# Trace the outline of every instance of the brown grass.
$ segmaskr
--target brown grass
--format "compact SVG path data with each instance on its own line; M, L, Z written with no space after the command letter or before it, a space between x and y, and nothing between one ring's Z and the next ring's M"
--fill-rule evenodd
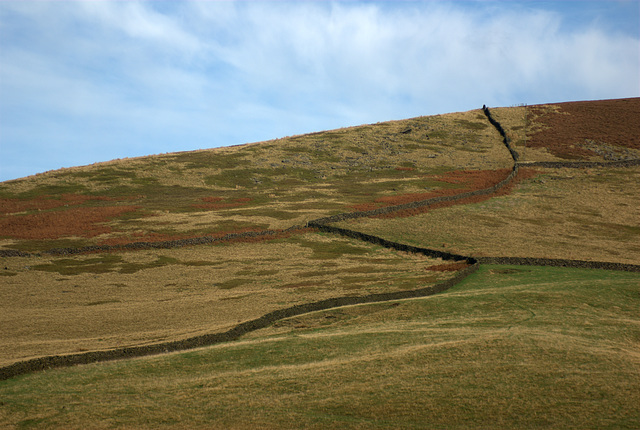
M42 373L4 384L0 423L86 428L87 423L113 427L199 426L203 428L281 428L296 423L305 428L393 426L422 427L427 422L437 427L630 427L638 421L637 354L629 345L636 296L631 275L551 268L482 267L477 278L431 300L413 300L309 314L281 322L242 341L191 353ZM127 160L91 168L77 168L0 186L2 210L0 229L15 241L86 237L97 243L122 243L194 237L206 230L213 235L250 230L258 225L285 227L346 209L380 207L489 187L507 176L511 162L494 131L477 111L300 136L236 148ZM365 243L299 230L212 246L58 257L1 258L0 365L34 357L160 342L223 330L276 309L328 298L417 288L448 278L466 265L395 252ZM563 258L640 263L639 168L619 170L521 169L516 182L495 194L394 215L394 219L364 219L343 223L345 227L397 241L476 256L493 255ZM569 150L551 145L529 148L528 155L545 159L567 156ZM541 109L531 129L545 131L546 115L579 116L554 106ZM509 133L518 134L516 109L496 110ZM62 193L59 200L37 190L83 187L98 196ZM610 132L604 144L589 134L599 149L619 145ZM136 206L108 205L135 196ZM156 215L142 220L136 210Z
M458 170L449 172L443 175L439 175L431 177L434 181L445 183L458 185L460 187L452 188L441 188L430 192L420 193L410 193L395 195L383 196L375 199L373 203L365 203L352 206L352 209L358 211L365 211L381 207L392 206L444 196L449 196L491 187L507 177L510 173L510 169L499 169L494 171Z
M419 208L409 209L377 216L374 218L387 219L409 217L414 216L434 210L459 205L465 205L479 203L495 197L509 194L518 183L524 180L534 177L539 173L537 170L528 168L520 168L517 176L511 183L491 194L475 196L447 202L442 202ZM488 174L481 179L477 183L478 188L467 189L450 194L443 190L442 193L436 192L427 198L449 195L455 195L464 192L487 188L497 183L506 178L508 174L501 178L497 172L492 172L495 174ZM506 168L502 173L509 172Z
M426 211L410 218L378 219L363 219L340 223L342 227L384 237L390 240L433 248L442 248L445 243L448 251L472 256L508 256L589 260L640 264L640 231L638 205L640 198L640 168L620 169L536 169L527 180L523 176L511 193L472 203Z
M637 316L637 275L631 273L532 267L496 266L482 267L463 284L431 298L356 306L311 313L281 321L271 327L248 334L239 340L188 352L47 371L0 383L0 421L5 427L87 428L292 429L444 428L449 429L636 428L640 417L640 393L638 389Z
M11 215L0 218L0 234L5 237L29 240L56 239L63 237L81 237L90 238L112 232L111 227L102 224L117 217L139 210L140 206L107 206L103 207L78 207L70 208L64 211L53 211L27 214L23 215Z
M130 200L139 210L111 220L106 227L97 217L95 229L106 233L97 236L60 228L58 236L49 228L46 240L83 240L82 245L105 243L123 243L127 240L178 238L208 235L212 232L269 229L285 229L292 225L302 225L311 220L371 204L378 206L422 197L440 187L448 188L457 184L435 183L435 178L450 170L496 170L511 165L495 129L490 126L480 111L472 111L360 126L233 147L113 161L94 165L61 170L0 184L3 211L65 211L77 205L106 206L109 200ZM8 226L20 218L4 218L5 246L34 251L46 249L46 243L34 244L13 233L23 230L22 225ZM46 237L35 232L37 222L29 218L31 237ZM230 219L237 226L228 228ZM89 226L82 226L84 231L90 231Z
M2 258L2 271L13 275L1 277L3 299L0 305L0 365L35 356L69 353L157 342L225 330L242 321L257 318L270 311L298 304L347 295L356 295L423 287L448 278L452 273L443 272L434 277L425 273L425 267L441 264L441 260L395 252L356 241L303 232L286 238L292 232L283 232L279 237L245 239L222 245L161 250L81 255L70 258L52 257ZM350 274L358 274L358 283L348 279ZM358 272L366 265L367 273Z
M191 207L193 208L206 210L213 211L222 209L235 208L244 206L251 201L251 198L234 198L231 202L221 203L225 199L221 197L204 197L200 199L206 204L192 204Z
M385 206L490 187L509 175L510 158L496 133L476 111L333 131L240 147L121 161L92 168L102 176L104 186L92 185L90 168L78 168L1 185L3 216L0 220L1 234L14 240L5 246L17 246L22 241L85 237L91 243L117 244L170 240L285 227L349 209ZM432 282L455 266L442 266L424 271L437 262L424 263L415 257L391 258L383 250L302 231L282 232L274 236L240 239L222 246L78 256L73 258L2 259L6 276L2 276L3 292L7 292L4 315L13 315L3 342L5 354L28 356L85 349L97 349L175 338L229 326L281 306L340 295L370 292L384 288L401 289ZM394 219L368 219L346 223L346 227L401 242L448 250L466 255L503 255L584 259L638 263L638 169L612 170L520 169L516 182L494 194L391 215ZM97 195L62 193L58 199L36 191L65 186L82 187ZM395 271L358 272L379 259ZM118 206L108 202L135 198L135 204ZM14 352L13 340L26 352ZM229 187L236 178L246 185ZM239 308L220 305L237 301ZM140 211L155 215L143 219ZM203 178L216 178L205 185Z

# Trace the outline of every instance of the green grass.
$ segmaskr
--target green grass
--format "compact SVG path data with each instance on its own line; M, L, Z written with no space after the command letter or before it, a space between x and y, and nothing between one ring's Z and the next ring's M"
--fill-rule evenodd
M479 118L480 122L464 120L456 120L455 123L467 129L472 130L482 130L490 126L486 121L486 118Z
M195 428L609 428L637 428L640 423L640 361L636 352L640 336L637 311L640 305L637 274L596 270L510 266L486 266L450 291L429 298L350 307L299 316L246 336L243 340L191 352L49 371L0 382L0 424L21 428L105 427L168 428L176 426Z
M127 262L123 260L122 256L113 254L107 254L96 257L84 258L78 257L74 259L66 258L52 260L50 263L35 265L30 269L48 272L56 272L62 275L69 276L79 275L85 273L92 273L97 274L111 272L115 272L125 274L132 274L141 270L157 268L172 265L180 265L196 267L203 266L213 266L217 264L216 262L202 261L186 261L182 262L174 258L161 255L157 257L155 261L146 263L137 263Z
M344 255L364 255L371 251L365 246L357 246L351 245L342 241L321 242L305 240L305 239L293 237L291 240L305 247L310 248L313 252L311 259L323 260L340 258Z
M639 295L638 274L558 268L486 266L463 283L431 298L343 308L286 319L239 341L185 353L50 371L0 382L0 428L624 428L640 428ZM422 118L329 131L227 150L180 153L54 172L0 185L0 199L63 199L62 194L112 197L83 201L68 206L135 205L141 209L125 214L112 223L117 234L154 232L172 235L281 228L284 220L303 224L307 218L351 210L351 206L389 196L462 186L438 181L436 175L455 169L495 169L495 163L510 163L499 137L480 111L463 115ZM299 235L285 240L303 247L305 258L287 268L278 265L285 257L276 253L272 261L245 258L208 260L194 251L136 259L134 254L107 254L45 259L30 263L37 292L23 294L28 302L49 288L44 277L67 276L54 286L60 291L64 282L118 277L119 283L100 282L100 287L132 287L128 276L149 268L175 272L164 284L180 293L199 288L195 304L213 315L229 314L229 324L237 323L247 309L263 312L250 288L268 288L282 307L331 293L354 294L411 288L435 282L443 274L399 268L404 258L371 258L371 246L320 235L318 240ZM526 216L527 210L509 212L510 197L495 198L483 203L450 210L441 218L422 216L408 220L360 220L347 227L366 232L368 222L379 230L369 232L397 241L455 250L456 246L469 245L460 253L497 255L508 244L522 243L528 256L536 252L531 239L537 237L538 250L559 258L585 258L567 243L595 252L598 258L633 259L639 248L611 245L635 241L640 232L635 222L624 219L634 201L633 171L613 168L589 180L609 187L599 195L596 187L559 194L553 190L586 182L575 173L553 172L538 176L544 185L525 184L520 192L547 206L541 216ZM107 294L84 297L79 303L101 325L104 308L129 305L132 298ZM95 243L71 236L47 241L20 241L5 245L30 251ZM198 280L176 278L184 267L217 266ZM12 266L0 273L8 291L25 272ZM505 239L496 236L509 224L537 231ZM595 206L567 205L567 196L574 196L581 190ZM190 318L171 303L170 312L159 317ZM182 333L207 331L208 324L175 329ZM471 241L468 228L484 235L481 246ZM56 304L50 320L61 321L63 310ZM603 204L601 199L616 193L626 197ZM192 214L202 220L186 227L184 221ZM164 216L162 223L153 223L153 215ZM549 234L549 224L563 227ZM537 234L544 223L546 236Z

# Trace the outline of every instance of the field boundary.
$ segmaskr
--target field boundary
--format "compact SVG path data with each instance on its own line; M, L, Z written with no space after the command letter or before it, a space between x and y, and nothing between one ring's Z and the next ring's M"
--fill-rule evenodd
M311 302L269 312L261 317L241 323L225 332L202 335L180 340L162 343L72 354L47 356L16 362L10 365L0 368L0 380L6 380L20 375L57 368L68 367L81 364L86 364L132 358L193 349L236 340L247 333L267 327L280 320L312 312L360 304L367 304L430 296L446 290L460 282L479 268L479 263L475 263L459 271L454 277L431 286L416 289L385 293L377 293L360 296L347 296L331 298L315 302Z
M517 163L522 167L533 167L556 168L597 168L620 167L631 167L640 166L640 159L627 159L629 160L606 161L598 161L594 162L586 161L547 161L525 162Z
M75 365L131 358L192 349L235 340L249 332L267 327L279 320L312 312L359 304L375 303L434 295L453 287L478 269L481 264L499 264L585 268L640 272L640 265L574 260L509 257L483 257L477 258L393 242L373 235L328 225L329 223L357 218L374 216L447 202L460 200L475 196L491 194L513 181L520 165L547 167L624 167L640 165L640 159L608 162L550 162L518 163L519 155L511 146L509 138L499 122L494 119L487 107L483 105L483 112L502 137L505 146L511 154L514 164L509 176L491 187L451 196L439 197L366 211L344 213L309 221L306 226L316 230L356 239L388 248L446 260L467 261L469 266L457 272L454 277L434 285L417 289L386 293L378 293L361 296L337 297L272 311L258 318L238 324L226 332L207 334L170 342L72 354L46 356L17 362L0 368L0 380L38 371ZM80 248L56 248L41 253L55 255L68 255L93 252L146 249L162 249L205 244L240 239L261 238L306 230L304 226L296 225L284 230L268 230L257 232L233 233L220 237L208 236L197 238L158 242L138 242L122 245L91 246ZM0 256L25 256L38 255L15 250L0 250Z
M469 262L469 264L474 264L478 261L475 258L436 250L392 242L377 236L369 235L361 232L323 224L313 225L313 227L320 231L331 233L346 237L354 238L358 240L382 246L386 248L417 254L422 254L429 257L436 258L440 258L444 260L449 260L460 261L464 260Z
M238 233L229 233L220 237L212 236L204 236L192 238L153 242L146 242L142 241L116 245L92 245L81 247L54 248L36 253L32 253L16 250L6 249L0 250L0 257L26 257L48 255L64 256L89 253L138 250L151 249L169 249L181 247L211 244L219 242L227 242L235 240L268 238L273 236L286 235L306 229L301 225L295 225L286 229L278 230L271 230L253 231Z
M519 167L568 168L595 168L618 167L631 167L640 166L640 159L596 162L557 161L519 162L519 153L510 145L511 141L503 127L492 115L488 107L484 104L482 109L489 122L494 126L503 139L503 143L511 155L514 162L511 173L504 179L490 187L450 196L443 196L365 211L356 211L337 214L309 221L304 225L295 225L283 230L268 230L237 233L230 233L220 237L210 236L154 242L136 242L120 245L93 245L75 248L55 248L37 253L32 253L9 249L0 249L0 257L25 257L45 255L65 256L88 253L152 249L168 249L189 246L203 245L236 240L268 238L273 236L298 232L306 227L319 228L324 225L351 219L383 215L412 209L430 207L441 203L458 201L473 197L492 194L511 183L517 176Z
M525 257L475 257L480 264L495 265L512 265L535 266L562 267L586 269L598 269L618 271L636 272L640 272L640 265L621 263L579 260L559 259L533 258Z

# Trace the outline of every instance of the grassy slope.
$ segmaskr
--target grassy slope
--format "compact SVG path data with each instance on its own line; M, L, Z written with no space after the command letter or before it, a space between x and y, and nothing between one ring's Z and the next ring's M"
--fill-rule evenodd
M595 270L486 266L461 284L442 294L425 299L353 307L302 316L255 333L241 341L192 352L58 370L20 377L0 383L1 422L23 428L32 426L161 428L177 426L191 428L637 428L640 418L640 392L637 385L640 360L637 351L640 332L636 314L639 305L637 275Z
M4 270L15 275L1 278L3 299L0 303L0 365L37 356L72 353L185 338L201 334L225 331L239 322L257 318L273 310L335 297L422 288L450 277L455 273L428 270L431 266L442 264L441 260L397 252L354 240L337 238L318 233L308 233L261 243L226 244L164 250L81 255L73 257L18 257L5 259L5 264L13 270Z
M56 247L171 238L270 228L283 228L336 212L350 211L354 205L384 205L397 198L414 197L440 190L455 192L479 185L450 175L456 169L494 170L510 166L510 160L496 132L479 110L330 131L244 146L157 156L62 170L0 184L0 224L4 221L4 248L37 251ZM425 272L423 267L412 258L394 268L380 263L368 264L366 260L379 257L375 248L333 239L334 247L365 249L361 260L337 252L324 260L307 255L328 240L318 235L305 238L291 237L284 252L281 245L230 245L232 249L208 246L162 251L125 252L69 257L0 258L0 279L6 299L0 307L3 331L0 335L0 364L24 358L171 340L226 328L279 307L336 296L426 286L442 278ZM100 218L101 210L117 216ZM118 208L132 209L118 215Z
M240 342L190 353L48 372L0 382L0 424L24 426L49 424L55 427L181 426L192 427L426 427L639 427L639 409L638 318L638 275L611 272L487 266L466 283L441 296L393 304L362 306L306 316L251 335ZM23 216L22 231L34 231L35 238L4 237L0 247L26 250L136 240L152 240L250 229L281 228L360 205L381 204L399 196L473 185L448 182L446 173L458 169L494 170L511 165L495 131L474 111L346 129L234 148L167 155L65 170L0 184L3 227ZM12 340L23 335L28 355L68 351L166 339L231 324L257 311L251 297L261 293L261 306L283 306L327 292L354 293L380 288L378 280L393 268L387 288L414 288L424 281L424 261L399 262L401 256L359 244L332 240L328 250L322 236L306 235L260 244L226 245L232 255L217 255L221 246L81 256L70 258L2 259L1 287L23 302L23 313L3 312L3 325L17 329L4 340L3 358L11 362ZM637 169L594 171L539 169L542 174L522 183L513 194L472 205L441 209L417 217L359 221L349 227L372 231L389 238L482 255L552 256L639 263L637 243ZM106 334L78 333L82 318L94 319L94 329L110 318L118 329L132 330L115 341ZM520 108L496 109L496 116L511 134L524 130ZM285 255L299 255L294 265L274 264L273 245L288 247ZM525 160L559 160L543 148L527 148ZM213 317L201 304L232 297ZM67 325L71 334L62 340L41 330ZM60 221L49 238L37 237L42 226ZM176 325L186 314L190 319L181 327L162 325L167 317ZM476 226L476 236L464 233L459 226ZM88 222L67 225L64 220L83 218ZM223 288L214 287L210 277L220 277ZM77 340L93 338L94 344L76 345ZM118 313L130 315L129 324L118 319ZM155 309L142 316L135 307ZM74 322L59 315L82 316ZM274 291L261 287L266 279ZM366 249L360 254L340 251Z
M499 143L499 136L480 111L476 111L412 119L343 129L242 146L124 160L57 171L0 184L0 223L0 246L13 249L40 250L60 246L75 246L143 240L159 240L187 236L215 235L222 232L285 228L327 215L351 210L354 205L371 203L378 198L413 193L425 193L442 188L462 188L466 185L443 180L442 175L456 169L491 170L509 167L511 161Z
M640 186L640 168L599 168L577 169L529 167L521 169L520 177L526 172L533 176L515 186L512 193L483 202L440 209L409 218L381 219L361 219L346 223L341 226L407 243L434 248L445 248L465 255L482 256L509 256L590 260L640 264ZM583 161L619 160L639 157L640 139L637 125L640 121L640 98L592 102L580 102L528 107L526 115L524 107L491 109L492 115L503 125L519 153L521 162L570 160Z
M339 224L343 227L383 237L390 240L475 256L508 256L588 260L640 264L640 207L637 203L640 199L640 167L619 169L539 169L536 176L517 185L512 193L479 203L443 208L408 218L378 219L364 218Z

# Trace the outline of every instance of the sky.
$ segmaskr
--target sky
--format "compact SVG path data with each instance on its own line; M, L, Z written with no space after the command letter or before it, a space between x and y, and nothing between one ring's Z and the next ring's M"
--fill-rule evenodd
M55 169L123 158L234 145L362 124L469 110L481 107L634 97L640 96L640 0L576 1L285 1L65 0L0 0L0 182Z

